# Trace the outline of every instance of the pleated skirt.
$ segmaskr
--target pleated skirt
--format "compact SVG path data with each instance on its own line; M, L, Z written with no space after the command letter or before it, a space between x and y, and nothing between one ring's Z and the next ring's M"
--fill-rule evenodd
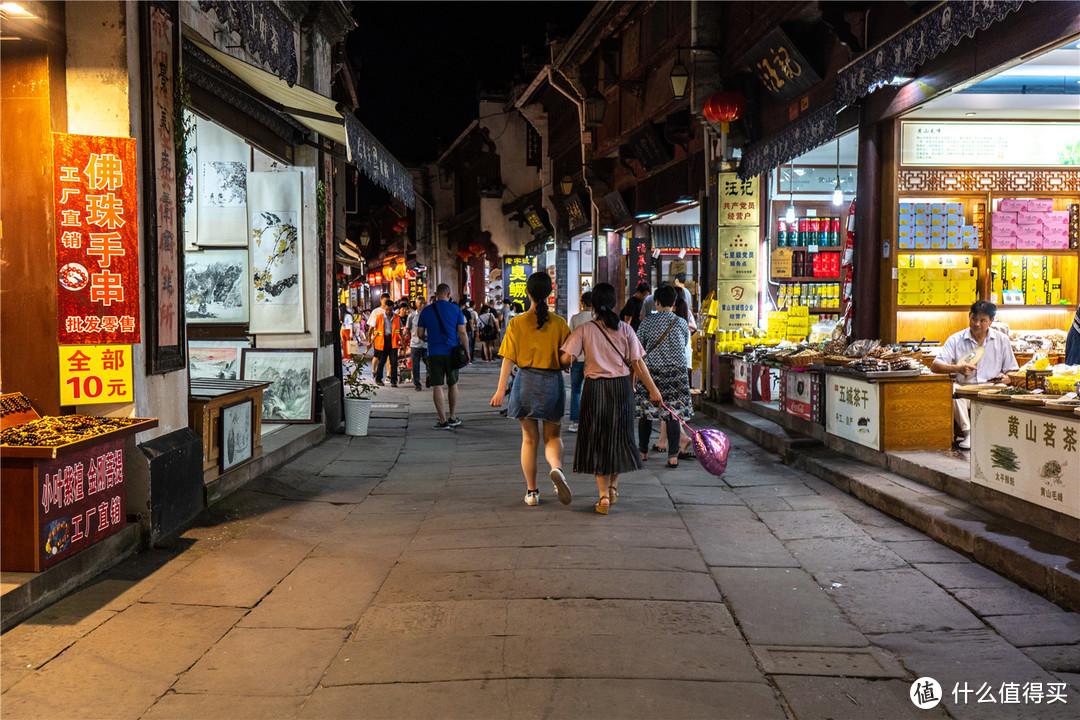
M583 386L579 414L579 431L577 435L574 459L574 473L605 475L618 474L642 469L643 465L636 445L635 432L636 427L634 390L629 376L618 378L585 378Z

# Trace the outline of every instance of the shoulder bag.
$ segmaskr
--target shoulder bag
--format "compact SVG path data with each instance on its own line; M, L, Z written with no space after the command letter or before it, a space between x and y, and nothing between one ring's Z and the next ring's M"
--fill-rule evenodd
M467 365L469 361L468 353L464 346L459 342L450 349L450 367L453 369L460 369ZM432 309L436 317L442 331L448 342L451 337L458 341L456 334L453 336L449 335L436 305L432 305Z

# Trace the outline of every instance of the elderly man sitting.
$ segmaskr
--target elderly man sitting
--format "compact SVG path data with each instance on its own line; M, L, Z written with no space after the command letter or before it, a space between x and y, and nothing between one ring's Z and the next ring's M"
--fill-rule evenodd
M1009 338L1004 334L990 327L996 315L996 306L988 301L979 300L971 305L969 313L969 327L950 336L931 366L933 372L952 374L956 385L996 382L1002 380L1007 372L1018 369ZM954 399L954 418L962 436L959 445L960 449L970 449L969 401L965 399Z

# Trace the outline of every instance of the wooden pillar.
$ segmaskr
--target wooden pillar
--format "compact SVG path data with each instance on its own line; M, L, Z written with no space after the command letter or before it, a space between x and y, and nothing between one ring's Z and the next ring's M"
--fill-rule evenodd
M881 218L881 146L880 127L874 123L869 123L864 120L858 130L858 167L855 230L853 287L854 310L852 329L853 339L880 338L880 318L881 296L879 291L883 239L880 232Z

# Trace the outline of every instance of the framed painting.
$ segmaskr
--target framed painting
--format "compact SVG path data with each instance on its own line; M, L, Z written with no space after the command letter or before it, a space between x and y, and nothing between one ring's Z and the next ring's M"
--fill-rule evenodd
M243 139L211 121L198 116L196 122L197 146L195 154L197 165L197 176L194 183L193 194L198 203L195 243L199 246L247 246L247 174L251 165L251 149Z
M186 252L184 256L185 278L185 315L189 323L245 323L249 321L248 282L248 251L244 249L227 250L205 250L197 252Z
M249 225L250 236L248 244L251 297L250 332L254 334L269 333L299 333L305 331L304 306L302 219L302 177L300 172L254 172L247 175Z
M221 471L224 472L251 459L253 450L254 414L254 402L251 398L222 407L220 413L220 451Z
M272 384L263 391L262 421L270 423L309 423L314 421L316 358L316 350L268 349L243 349L241 359L241 380L258 380Z
M188 340L189 378L238 379L240 374L240 359L242 351L250 347L250 343L246 341L231 341L197 340Z

